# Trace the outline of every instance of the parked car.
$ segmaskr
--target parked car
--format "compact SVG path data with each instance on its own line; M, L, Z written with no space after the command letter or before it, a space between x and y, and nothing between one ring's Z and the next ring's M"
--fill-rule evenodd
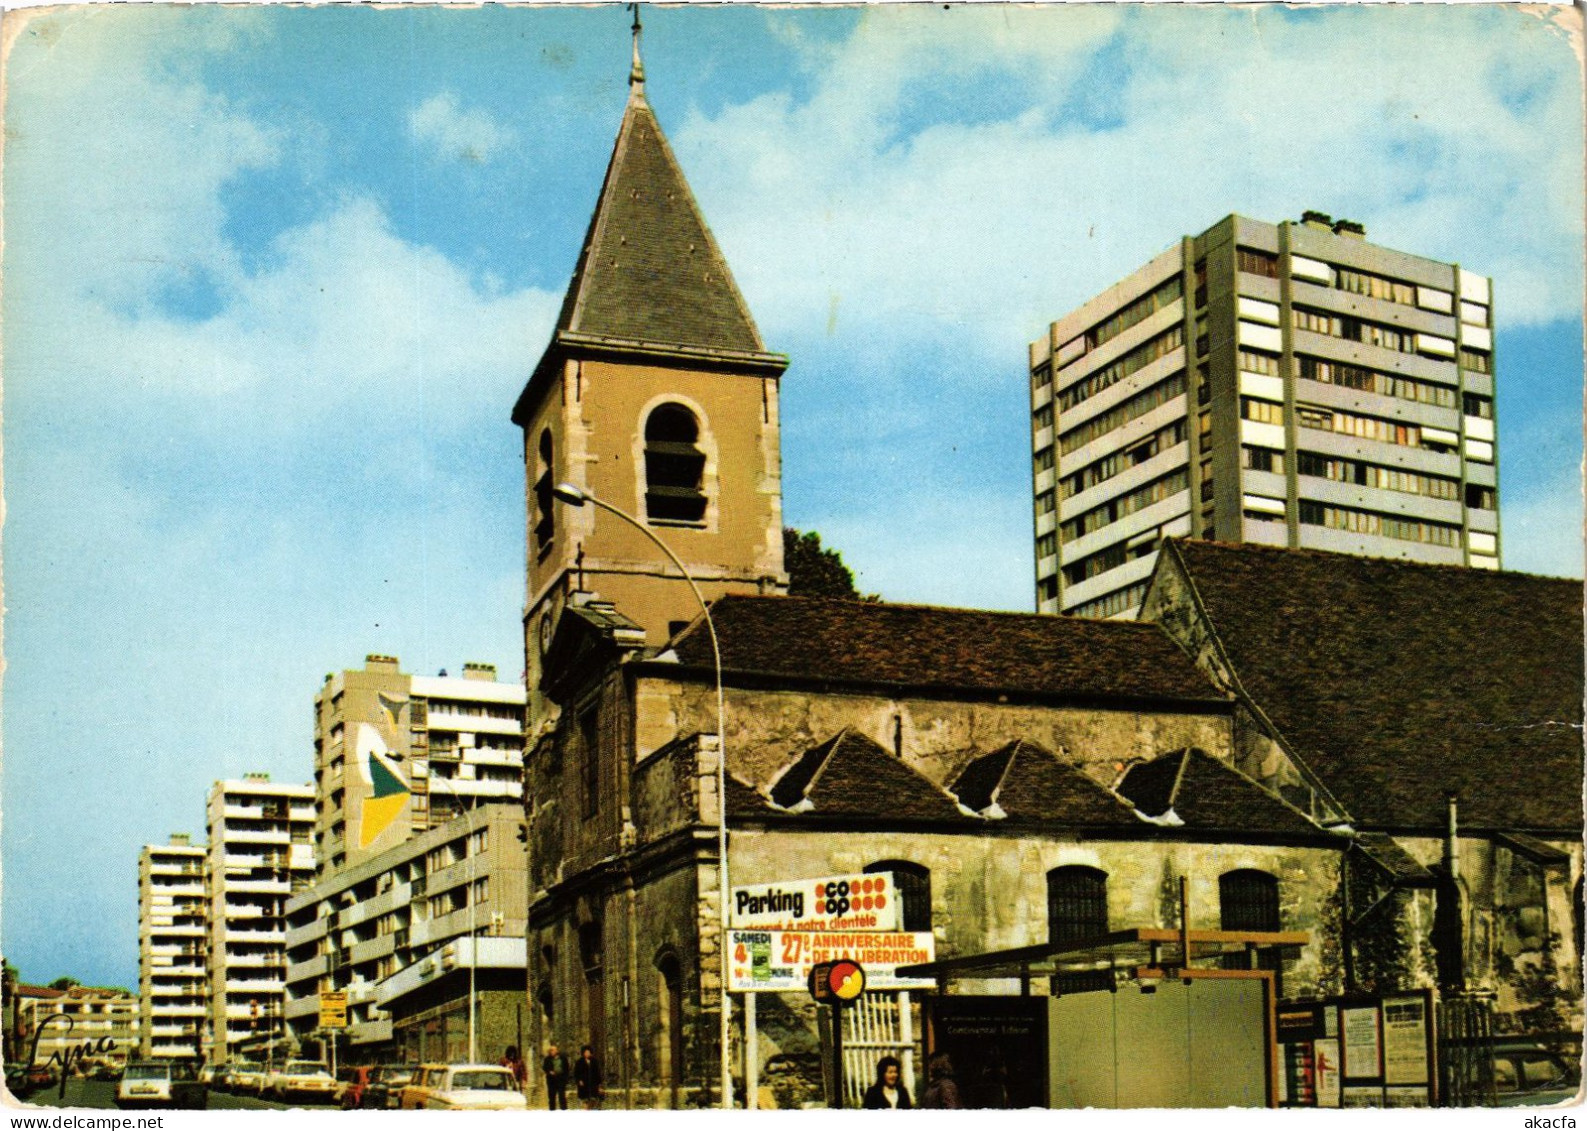
M262 1089L265 1077L264 1065L248 1062L240 1062L232 1067L228 1080L228 1088L235 1095L258 1095Z
M128 1064L118 1085L114 1102L118 1108L154 1107L204 1110L208 1105L208 1088L198 1080L196 1066L187 1062L175 1060L161 1062L149 1061L135 1062Z
M289 1060L280 1068L270 1073L263 1087L263 1093L285 1102L296 1100L328 1103L334 1100L337 1084L325 1062L298 1060Z
M443 1067L427 1075L425 1083L426 1093L421 1106L428 1110L526 1110L526 1099L512 1071L499 1065L466 1064Z
M400 1090L398 1106L399 1110L420 1110L426 1108L426 1101L432 1086L446 1070L447 1066L440 1064L418 1065L409 1080Z
M5 1079L8 1090L18 1099L27 1098L34 1093L53 1086L59 1082L57 1074L48 1065L28 1065L14 1067L7 1070Z
M363 1094L371 1077L376 1070L373 1066L347 1066L338 1071L334 1099L338 1106L344 1110L351 1110L360 1108Z
M1556 1052L1535 1044L1519 1045L1497 1045L1493 1051L1494 1074L1499 1107L1558 1104L1575 1099L1581 1087L1580 1064Z
M360 1105L365 1110L389 1110L398 1108L402 1089L409 1084L418 1069L417 1064L379 1066L371 1077L362 1094Z

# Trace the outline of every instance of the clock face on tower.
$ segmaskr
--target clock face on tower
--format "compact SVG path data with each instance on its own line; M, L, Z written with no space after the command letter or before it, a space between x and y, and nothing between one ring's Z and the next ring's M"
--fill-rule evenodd
M538 629L538 639L539 651L542 658L547 654L551 642L553 626L553 610L548 608L541 618Z

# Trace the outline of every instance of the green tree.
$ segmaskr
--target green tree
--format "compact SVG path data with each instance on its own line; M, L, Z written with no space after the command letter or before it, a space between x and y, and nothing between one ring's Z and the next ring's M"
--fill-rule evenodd
M81 985L79 980L69 976L62 976L50 983L48 988L56 990L65 990Z
M789 576L789 596L820 597L850 600L878 600L875 596L862 596L855 587L852 572L844 563L839 551L823 547L819 533L803 533L792 528L784 528L784 542L785 568Z

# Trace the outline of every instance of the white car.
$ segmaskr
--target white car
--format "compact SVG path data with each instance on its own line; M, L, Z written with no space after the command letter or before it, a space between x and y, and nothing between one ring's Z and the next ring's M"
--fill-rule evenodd
M474 1064L447 1066L425 1078L427 1091L423 1099L423 1107L428 1110L527 1110L526 1098L511 1070L502 1066Z
M325 1062L297 1060L289 1060L283 1067L271 1073L265 1083L263 1092L284 1102L296 1099L331 1103L335 1100L336 1082Z
M206 1109L207 1105L207 1088L198 1082L195 1067L185 1062L135 1062L128 1065L117 1087L114 1103L121 1109L145 1107Z

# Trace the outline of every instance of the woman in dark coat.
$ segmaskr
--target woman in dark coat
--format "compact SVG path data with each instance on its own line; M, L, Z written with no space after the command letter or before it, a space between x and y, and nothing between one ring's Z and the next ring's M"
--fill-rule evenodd
M876 1065L876 1082L865 1091L862 1107L866 1109L910 1109L912 1105L909 1092L900 1079L901 1067L899 1060L892 1056L883 1056Z
M591 1046L586 1044L582 1048L580 1056L574 1063L573 1073L577 1096L586 1110L597 1110L600 1106L602 1095L602 1077L600 1063L595 1057Z

